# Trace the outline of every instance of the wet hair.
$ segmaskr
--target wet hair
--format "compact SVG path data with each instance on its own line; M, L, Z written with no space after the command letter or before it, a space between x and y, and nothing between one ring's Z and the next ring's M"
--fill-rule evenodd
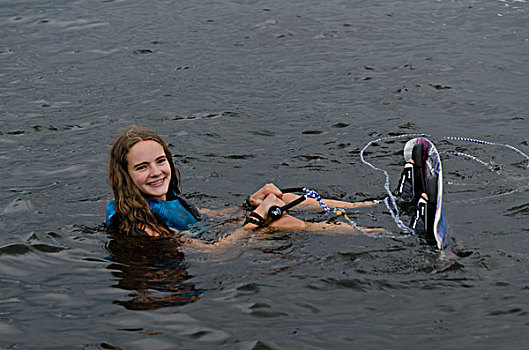
M175 194L180 194L180 173L176 168L172 160L172 155L166 143L155 133L149 129L137 125L133 125L128 127L116 137L110 152L108 175L108 180L114 194L116 214L113 219L110 226L111 230L130 235L146 235L145 229L148 227L162 236L166 236L170 234L170 230L162 223L150 212L148 204L141 192L134 183L128 171L128 165L127 156L131 148L140 141L152 140L161 145L170 165L171 173L171 177L167 194L168 200L172 200Z

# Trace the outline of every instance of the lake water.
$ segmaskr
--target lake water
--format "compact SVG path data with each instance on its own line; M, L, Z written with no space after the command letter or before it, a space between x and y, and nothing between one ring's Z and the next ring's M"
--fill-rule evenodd
M529 59L529 4L523 0L313 1L218 0L202 3L183 1L7 0L0 2L0 99L0 348L209 349L319 349L328 348L391 349L529 349L529 204L528 133ZM282 187L307 186L329 197L348 200L384 199L384 174L361 163L360 150L373 139L405 134L426 133L443 155L445 211L449 227L446 255L414 237L394 239L304 232L257 235L230 247L205 253L165 242L114 242L103 227L105 202L113 196L105 178L109 148L118 129L133 123L145 125L160 133L169 144L183 176L183 191L197 206L216 209L234 207L259 186L270 180ZM387 171L394 188L402 167L404 137L376 142L365 153L369 162ZM384 205L348 213L360 225L401 233ZM233 225L225 218L211 220L207 234L213 237L228 234ZM469 137L494 142L490 144L446 140L445 136ZM307 220L325 220L324 214L303 214ZM481 160L455 155L451 151L463 152Z

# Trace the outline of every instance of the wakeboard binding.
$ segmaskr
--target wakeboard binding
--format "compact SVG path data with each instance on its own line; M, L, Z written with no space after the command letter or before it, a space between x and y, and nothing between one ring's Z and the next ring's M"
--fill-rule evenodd
M434 225L437 202L437 185L438 179L436 175L431 174L428 176L427 167L428 154L424 148L423 143L417 143L412 146L411 158L407 161L401 174L400 180L395 191L398 203L405 209L414 208L410 225L411 228L418 234L429 237L434 235Z

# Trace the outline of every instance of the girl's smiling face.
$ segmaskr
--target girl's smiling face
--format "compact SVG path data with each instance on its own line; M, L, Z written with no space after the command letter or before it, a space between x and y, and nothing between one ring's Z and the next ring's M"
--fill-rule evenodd
M155 141L149 140L145 140L137 143L131 147L127 155L128 172L133 182L144 195L152 199L165 200L171 178L171 170L170 165L162 146Z

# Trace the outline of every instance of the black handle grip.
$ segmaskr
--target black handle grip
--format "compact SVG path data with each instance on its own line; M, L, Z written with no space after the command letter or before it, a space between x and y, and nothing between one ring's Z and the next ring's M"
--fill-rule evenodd
M305 196L301 196L295 200L281 207L275 206L270 207L268 214L268 217L275 221L279 219L280 219L284 212L299 204L305 200L306 198Z

